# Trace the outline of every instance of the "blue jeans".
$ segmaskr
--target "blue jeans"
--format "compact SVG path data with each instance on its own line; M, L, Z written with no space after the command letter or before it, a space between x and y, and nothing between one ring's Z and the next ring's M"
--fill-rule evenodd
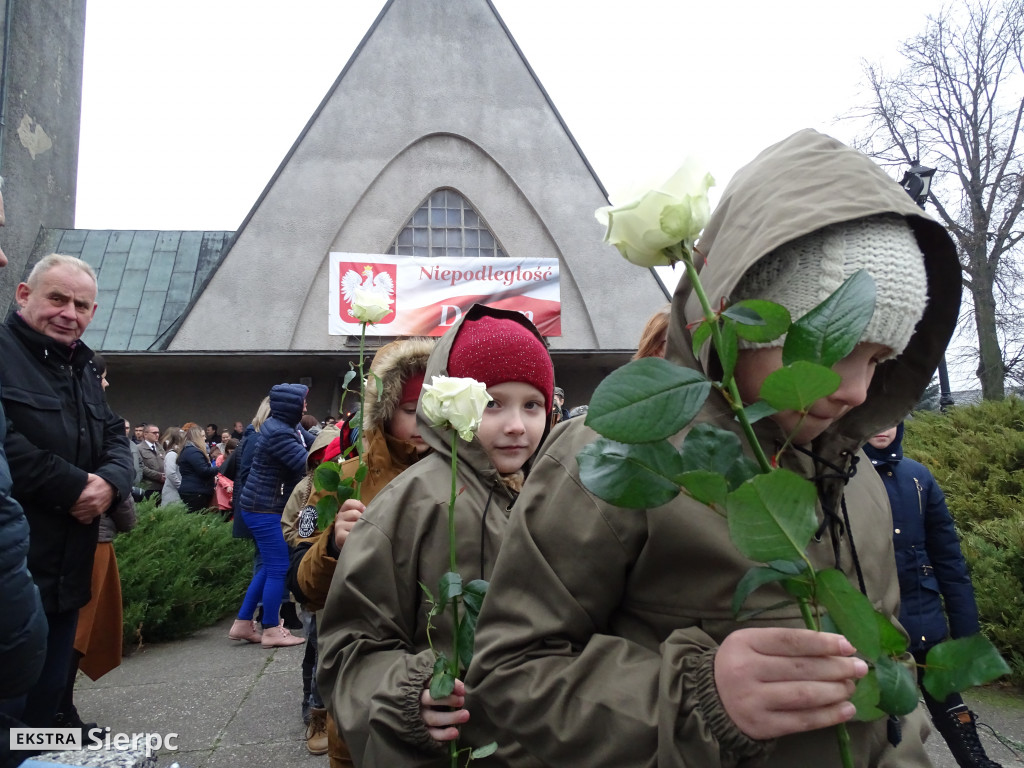
M286 577L289 563L287 546L281 528L281 514L242 512L242 518L252 533L263 563L253 576L238 614L239 619L248 621L252 619L258 603L262 600L263 606L262 624L266 629L278 626L280 605L286 592Z

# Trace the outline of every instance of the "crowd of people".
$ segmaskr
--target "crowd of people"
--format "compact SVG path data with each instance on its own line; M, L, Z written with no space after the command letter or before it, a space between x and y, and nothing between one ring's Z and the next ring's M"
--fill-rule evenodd
M751 564L731 545L724 517L686 494L657 509L621 511L589 492L575 458L596 436L565 404L544 339L523 314L475 305L438 340L402 339L380 348L370 366L380 386L369 388L358 424L305 422L307 388L291 382L273 386L248 425L129 426L111 412L102 393L106 367L79 339L95 310L96 278L84 262L56 255L43 260L16 292L19 306L0 333L6 461L0 463L4 571L18 623L4 622L4 665L19 672L2 680L0 711L6 722L43 727L76 719L72 696L76 668L93 676L115 661L96 635L111 619L117 571L108 536L131 527L132 498L182 504L191 514L222 505L238 535L254 539L253 576L228 634L232 641L273 648L306 643L302 667L307 747L339 766L447 765L450 742L498 745L481 766L602 765L839 765L832 726L846 722L857 767L926 766L926 720L920 709L894 722L855 722L851 693L869 668L843 636L807 630L797 606L780 606L782 587L769 585L749 600L765 616L742 624L728 607L734 588ZM874 314L853 349L834 366L840 387L804 412L779 411L753 425L757 441L780 465L816 483L820 526L806 556L819 568L838 568L878 609L910 630L916 656L944 637L977 631L977 611L951 520L928 470L901 456L898 427L928 382L958 317L959 266L951 239L865 156L813 131L803 131L764 151L730 182L700 241L702 289L714 298L770 298L798 320L859 269L868 270L878 287ZM462 577L487 581L472 660L447 692L431 691L437 650L457 639L448 615L433 614L421 584L433 588L449 569L452 536ZM681 280L670 305L654 314L644 331L636 357L662 357L715 378L723 368L713 349L693 345L690 331L703 317L688 279ZM424 413L422 392L443 375L481 381L490 397L472 440L459 443L454 471L451 434ZM929 713L962 766L994 766L979 745L972 715L957 697L940 703L926 696ZM764 378L782 366L782 340L739 343L733 375L744 402L754 402ZM322 461L335 461L361 492L341 504L333 523L319 531L313 471ZM698 420L739 432L719 393L712 393ZM291 592L301 606L305 638L290 634L281 607ZM862 446L870 441L877 472L854 472ZM216 501L221 477L233 482L231 497ZM455 484L454 531L448 525L449 494ZM823 174L846 182L822 186Z

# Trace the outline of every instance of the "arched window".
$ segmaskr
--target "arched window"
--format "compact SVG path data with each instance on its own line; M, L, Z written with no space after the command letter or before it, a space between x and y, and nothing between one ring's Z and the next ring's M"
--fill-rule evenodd
M414 213L386 253L420 257L505 257L506 255L489 229L463 197L452 188L435 190Z

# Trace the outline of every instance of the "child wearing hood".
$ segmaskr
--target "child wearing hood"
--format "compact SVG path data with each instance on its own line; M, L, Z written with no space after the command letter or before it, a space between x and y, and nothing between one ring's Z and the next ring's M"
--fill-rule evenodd
M799 610L778 584L757 589L743 605L757 616L741 623L729 606L739 580L753 565L731 543L726 518L685 494L658 508L626 511L591 495L580 480L576 455L598 436L576 420L546 443L512 517L481 615L467 687L501 740L515 740L545 765L686 766L839 766L834 725L854 717L850 695L868 668L843 636L806 630ZM775 300L799 319L862 267L877 283L876 311L855 350L833 367L842 378L838 391L812 405L806 418L783 411L752 426L765 452L818 487L819 529L806 554L816 569L839 568L884 614L896 619L899 599L886 493L874 471L854 471L866 438L909 411L929 380L956 323L960 292L959 265L949 236L867 157L813 131L803 131L769 148L734 176L700 240L701 279L712 306L749 297ZM928 728L919 710L902 720L902 742L885 720L848 723L857 768L930 765L922 745ZM694 357L689 329L702 318L699 302L684 278L673 296L666 360L720 377L719 360L705 347ZM734 375L745 403L754 402L764 377L781 366L781 340L739 352ZM714 390L696 420L742 435L724 398Z
M869 438L864 450L885 486L891 504L893 538L901 596L900 621L910 637L909 650L920 665L924 665L929 649L946 639L966 637L980 632L978 610L970 577L953 519L946 505L943 493L932 474L923 464L904 456L902 445L905 425L901 422ZM941 701L936 699L921 685L921 694L933 722L961 768L1000 768L999 764L989 759L979 738L974 713L970 711L958 692Z
M346 458L342 450L342 434L338 425L328 425L321 430L310 450L306 479L295 487L282 516L282 531L292 551L287 583L304 607L304 624L308 624L306 658L303 663L303 718L307 726L306 735L307 747L312 754L328 754L331 768L352 766L351 757L324 705L315 682L318 654L317 624L305 617L322 610L344 542L368 503L390 482L429 451L429 447L420 436L416 418L416 410L428 359L436 343L433 339L409 338L394 341L381 347L373 357L370 368L381 384L368 386L364 394L365 417L363 421L364 452L367 474L360 488L361 501L352 499L344 502L335 520L322 532L317 531L316 505L322 494L313 489L312 474L323 461L340 461L342 478L354 477L361 461L356 454Z
M417 415L420 435L434 451L405 471L376 496L349 534L339 559L320 625L320 689L331 692L328 705L357 766L448 765L447 742L462 734L466 743L480 746L492 740L473 726L474 703L465 697L461 680L450 697L434 702L428 689L435 659L427 638L429 605L420 584L434 585L449 568L447 513L451 482L450 432L431 426L419 409ZM458 444L457 565L465 581L489 578L514 503L534 455L547 431L554 377L550 355L534 326L522 314L475 305L441 339L427 362L426 384L436 376L467 377L484 383L492 397L473 442ZM434 617L430 638L437 648L451 647L450 616ZM509 756L515 745L504 745L487 765L513 764Z

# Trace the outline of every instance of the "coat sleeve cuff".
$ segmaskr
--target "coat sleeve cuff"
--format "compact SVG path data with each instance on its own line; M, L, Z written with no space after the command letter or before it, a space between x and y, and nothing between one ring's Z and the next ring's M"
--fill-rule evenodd
M692 684L697 706L703 715L706 726L718 744L723 755L729 755L739 763L765 756L772 742L752 740L738 728L726 712L720 698L714 678L714 664L717 648L712 648L687 660L684 665L684 678L689 678Z
M410 667L410 678L400 686L399 696L400 700L401 716L406 726L403 735L408 741L419 749L441 755L447 752L447 747L431 737L420 713L420 700L422 692L428 685L433 671L432 652L426 651L419 654L415 667Z

